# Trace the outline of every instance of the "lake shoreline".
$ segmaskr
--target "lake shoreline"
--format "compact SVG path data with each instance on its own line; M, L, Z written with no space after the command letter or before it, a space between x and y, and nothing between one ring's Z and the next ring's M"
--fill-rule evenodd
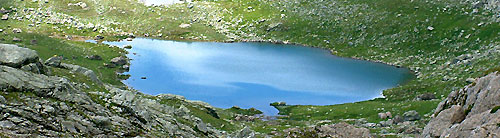
M287 43L280 41L251 41L247 40L237 41L230 42L226 41L221 42L217 41L201 41L185 39L159 39L156 37L135 37L131 40L138 38L140 39L161 40L171 41L188 42L199 42L220 43L258 43L279 44L290 45L304 47L317 48L328 51L329 55L341 58L356 60L364 61L373 63L378 64L382 64L390 66L397 68L403 68L400 66L398 66L386 63L381 61L377 61L367 60L356 58L343 57L335 55L335 54L326 48L301 44L293 43ZM362 100L351 102L347 102L335 104L316 105L310 104L295 104L298 106L324 106L337 105L351 103L356 103L361 102L370 101L381 98L385 98L385 95L383 93L385 90L401 86L406 84L410 81L414 79L415 79L415 75L414 71L410 70L408 67L404 69L408 70L412 77L404 80L406 81L393 87L387 88L381 91L380 92L379 96L374 97L366 100ZM128 40L126 39L119 39L121 40L111 41L101 41L93 40L98 43L109 42L125 42ZM123 82L127 80L122 80L122 83L130 87L128 88L134 89L130 84ZM271 106L273 107L279 111L276 115L281 115L280 114L280 109L275 106ZM117 46L124 50L128 50L122 46ZM184 95L180 94L178 95L182 96ZM294 106L292 105L286 105L289 106ZM132 58L128 57L126 57L130 59ZM278 101L273 101L276 102L280 102ZM276 116L274 115L270 115L271 116ZM198 101L200 100L196 100L194 101ZM266 114L264 115L270 116ZM270 104L273 102L269 103Z

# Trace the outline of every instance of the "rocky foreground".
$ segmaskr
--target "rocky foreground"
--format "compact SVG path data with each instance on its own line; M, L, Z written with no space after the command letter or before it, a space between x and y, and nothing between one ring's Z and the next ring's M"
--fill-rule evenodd
M428 123L423 132L422 137L428 138L435 137L464 138L468 137L481 138L495 138L500 137L500 112L496 110L500 109L500 74L496 72L478 79L472 84L458 91L453 92L443 101L439 104L435 111L436 116Z
M198 118L190 115L190 110L185 107L177 108L159 103L158 99L177 100L182 104L197 105L185 100L181 97L172 95L161 95L151 98L134 91L106 86L107 92L83 92L80 87L89 87L84 84L76 84L65 78L50 76L49 67L42 63L35 51L13 45L0 44L0 93L0 132L3 136L16 137L58 137L81 136L116 137L133 137L137 136L156 137L222 137L226 134L204 123ZM198 107L208 111L212 108L199 103ZM234 136L242 137L249 134L235 134ZM92 98L95 94L98 98Z

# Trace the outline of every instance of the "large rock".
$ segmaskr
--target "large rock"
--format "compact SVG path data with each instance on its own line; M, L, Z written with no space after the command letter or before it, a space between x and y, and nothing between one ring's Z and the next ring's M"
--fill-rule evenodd
M4 14L3 16L2 14L1 20L8 20L9 17L8 14Z
M420 120L421 118L417 111L414 110L410 110L412 111L405 112L403 115L404 120L407 121L413 121Z
M64 63L60 63L60 67L71 70L73 72L79 73L84 75L88 77L94 82L98 83L102 83L98 78L96 74L91 70L84 67L83 67L76 65L68 64Z
M116 57L112 59L111 60L110 62L115 65L120 66L127 64L128 64L128 59L126 57L120 56L121 57Z
M436 99L436 96L434 94L430 93L425 93L417 96L417 100L425 100L423 101L428 100Z
M16 46L17 45L4 44L0 44L0 65L4 65L16 68L19 68L30 63L34 63L39 62L39 58L37 53L33 50Z
M429 137L439 137L443 131L444 132L447 128L449 128L454 124L462 121L465 117L465 113L460 105L453 105L452 107L443 111L436 117L429 122L425 128L423 133L427 135Z
M500 134L500 112L495 112L494 109L500 107L500 76L495 72L476 80L476 82L458 91L453 92L443 101L438 106L434 114L436 117L431 120L429 124L427 124L421 137L431 138L432 137L498 137Z
M55 67L60 67L62 59L64 59L60 56L56 56L52 57L48 59L44 62L45 65Z

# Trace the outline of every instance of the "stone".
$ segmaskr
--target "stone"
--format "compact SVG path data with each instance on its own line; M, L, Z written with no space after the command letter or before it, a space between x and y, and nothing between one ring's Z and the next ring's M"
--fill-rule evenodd
M457 105L453 105L451 108L444 110L436 117L431 120L426 126L423 132L426 135L423 137L438 137L442 135L440 134L453 125L453 124L461 122L465 117L465 113L461 106Z
M60 78L50 77L40 74L35 74L30 72L26 72L15 68L0 65L0 90L9 91L27 91L32 92L38 95L46 96L47 95L52 95L55 91L54 90L59 87L54 84L58 83L62 83Z
M392 119L388 119L387 121L380 121L379 124L383 127L391 126L394 122Z
M185 23L179 25L180 28L185 28L183 29L187 28L190 28L192 26L189 24L183 24Z
M254 116L242 115L238 114L234 119L234 120L239 121L253 122L256 118Z
M12 122L17 124L22 122L25 120L21 119L23 118L17 117L13 116L15 117L9 117L8 120Z
M26 48L19 47L15 45L5 44L0 44L0 65L5 65L16 68L20 68L22 66L30 63L34 63L39 62L39 58L37 53L33 50Z
M6 121L0 121L0 126L1 128L5 128L9 129L15 127L13 126L17 126L15 124L10 121L4 120Z
M14 42L20 42L23 41L19 38L15 37L11 40Z
M102 83L94 72L94 71L91 70L84 67L83 67L76 65L69 64L63 63L61 63L60 66L62 68L68 69L72 71L73 72L79 73L84 75L88 77L90 77L88 78L94 82L98 83Z
M428 26L427 29L429 31L433 31L435 28L431 26Z
M157 97L168 100L176 99L177 100L186 100L186 98L184 96L172 94L161 94L157 95Z
M92 121L96 124L99 126L97 127L107 127L112 124L111 121L111 119L107 117L101 116L94 116Z
M417 96L417 100L418 100L421 101L419 100L425 101L429 100L436 99L435 95L431 93L425 93Z
M99 35L98 35L93 39L97 40L101 40L105 38L104 37Z
M124 48L127 49L131 49L133 47L130 45L125 45Z
M0 95L0 103L5 104L7 101L4 97Z
M414 110L410 110L412 111L405 112L403 115L404 120L407 121L413 121L420 120L421 118L417 111Z
M32 40L31 39L30 44L34 45L38 44L37 40Z
M88 55L84 57L91 60L102 60L102 57L98 55Z
M46 70L45 68L42 64L38 63L30 63L30 64L22 66L21 68L22 70L31 72L39 74L44 74L48 72L47 68Z
M422 133L422 129L417 127L418 126L406 126L408 127L404 127L403 133L406 134L418 134Z
M49 105L42 105L43 109L42 112L51 113L55 112L55 108Z
M391 112L387 112L385 113L388 118L392 118L393 117Z
M236 135L232 137L239 138L255 138L255 132L253 132L250 128L246 127L245 127L239 131L234 134Z
M385 112L383 113L378 113L378 117L381 119L386 119L387 117L386 113Z
M122 69L128 71L130 68L130 66L128 65L124 65L123 64Z
M467 78L466 81L467 83L471 83L475 82L475 79L471 78Z
M108 68L114 68L117 66L115 64L111 64L110 62L110 64L106 63L103 63L103 67L104 66Z
M201 122L197 124L196 123L196 127L199 131L203 133L207 133L208 131L207 125L205 123Z
M396 124L401 123L405 120L399 115L396 115L393 119L393 123Z
M50 58L45 61L44 64L48 66L56 67L60 67L61 63L61 61L64 59L60 56L54 56Z
M2 14L1 20L8 20L9 16L8 14L4 14L3 16Z
M22 33L22 30L19 28L15 28L11 31L14 33Z
M6 14L11 12L13 10L6 10L3 8L1 8L0 11L1 14Z
M115 65L120 66L127 64L128 64L128 59L126 57L120 56L121 57L116 57L112 59L111 60L110 62Z

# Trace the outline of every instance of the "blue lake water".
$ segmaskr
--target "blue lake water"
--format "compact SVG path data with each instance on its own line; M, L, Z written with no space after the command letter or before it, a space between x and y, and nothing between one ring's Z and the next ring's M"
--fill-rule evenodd
M129 73L124 73L132 76L124 82L128 85L145 93L153 95L167 93L181 95L190 100L200 100L208 103L216 107L227 108L234 106L245 108L254 107L268 114L276 114L277 110L268 105L273 102L283 101L288 104L315 105L327 105L361 101L380 97L383 90L396 86L412 78L412 74L409 70L378 63L337 57L322 49L291 45L286 45L263 43L227 43L205 42L186 42L137 38L132 41L108 42L103 43L117 46L132 45L127 56L132 59ZM141 77L148 77L142 80Z

